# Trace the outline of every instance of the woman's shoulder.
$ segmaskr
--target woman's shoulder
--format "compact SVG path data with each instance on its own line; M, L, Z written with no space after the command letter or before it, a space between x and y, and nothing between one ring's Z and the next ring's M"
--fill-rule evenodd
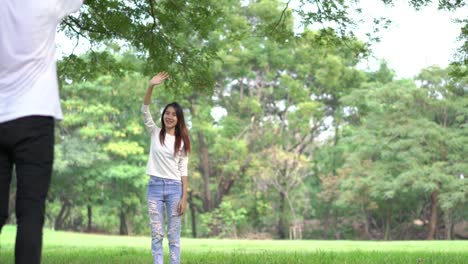
M152 129L152 133L151 136L154 137L154 136L158 137L161 130L161 128L159 126L155 125L153 131Z

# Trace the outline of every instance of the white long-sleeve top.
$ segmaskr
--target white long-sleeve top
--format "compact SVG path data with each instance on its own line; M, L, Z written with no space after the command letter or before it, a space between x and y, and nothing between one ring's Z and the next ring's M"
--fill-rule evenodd
M51 116L61 120L63 116L60 104L55 57L55 41L57 26L64 17L79 10L84 0L0 0L0 123L31 115Z
M183 149L183 140L181 146L177 154L174 157L174 152L175 136L166 133L164 143L164 145L162 145L159 138L159 134L161 130L155 123L152 118L148 105L143 105L141 109L144 119L144 124L151 136L151 142L149 156L147 166L147 174L153 176L177 180L181 180L181 176L188 176L188 156Z

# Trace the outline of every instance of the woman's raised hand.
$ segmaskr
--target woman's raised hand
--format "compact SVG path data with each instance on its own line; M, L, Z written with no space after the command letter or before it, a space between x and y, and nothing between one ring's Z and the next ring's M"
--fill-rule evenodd
M149 82L146 93L144 99L144 105L149 105L151 100L151 96L153 91L153 87L156 85L158 85L165 81L169 76L170 75L166 72L160 72L154 76Z
M149 86L152 87L156 85L158 85L165 81L169 76L170 75L166 72L160 72L153 77L152 78L149 83Z

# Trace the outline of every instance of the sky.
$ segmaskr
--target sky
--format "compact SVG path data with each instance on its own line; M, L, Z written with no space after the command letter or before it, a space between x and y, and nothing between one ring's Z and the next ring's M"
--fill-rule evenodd
M364 12L368 12L372 16L383 16L392 20L392 25L387 29L383 29L380 35L381 39L380 43L375 43L372 47L375 58L361 64L360 67L364 69L374 69L379 63L379 59L385 59L390 67L395 70L398 78L411 78L418 74L421 69L434 65L445 67L450 63L457 48L461 46L461 42L457 42L457 38L461 31L461 25L451 21L455 18L466 18L468 11L468 6L454 13L441 11L437 10L437 3L425 7L418 11L408 5L407 1L396 0L395 7L386 7L378 0L361 0L361 3L364 8ZM370 22L360 28L365 31Z
M381 42L372 44L373 55L370 59L362 62L358 67L364 70L376 70L382 59L387 61L389 67L395 70L397 78L411 78L418 74L422 69L434 65L446 67L453 58L454 53L461 43L456 41L460 33L461 25L451 21L455 18L466 18L468 11L468 7L453 13L436 10L437 2L418 11L408 5L408 1L397 0L394 7L385 6L381 0L360 0L359 6L363 8L363 16L367 22L362 23L357 30L357 36L361 35L362 39L366 39L364 34L370 31L373 24L371 22L373 17L385 17L394 21L388 29L382 29L380 34ZM73 49L78 54L89 49L89 44L82 42L76 47L76 42L69 41L62 33L58 35L58 57L70 54ZM290 6L294 7L294 1Z

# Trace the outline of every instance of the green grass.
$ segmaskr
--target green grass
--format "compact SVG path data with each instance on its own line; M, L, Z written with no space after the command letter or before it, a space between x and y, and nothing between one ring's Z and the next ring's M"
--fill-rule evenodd
M306 240L298 241L276 240L238 240L198 239L182 238L182 263L193 264L227 263L231 264L244 263L290 263L333 264L344 263L349 264L392 263L405 264L409 263L432 264L468 264L468 241L399 241L387 242L365 241L328 241ZM44 235L43 264L54 264L65 263L70 264L113 263L151 263L150 244L150 237L132 237L110 236L83 234L45 230ZM15 226L5 226L0 237L0 264L13 263L13 254L15 231ZM166 259L165 264L170 262Z

